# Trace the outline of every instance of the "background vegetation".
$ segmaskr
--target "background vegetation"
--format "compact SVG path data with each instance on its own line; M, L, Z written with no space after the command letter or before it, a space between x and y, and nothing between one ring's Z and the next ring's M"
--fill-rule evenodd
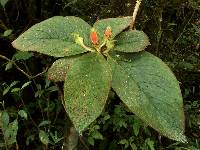
M18 52L11 46L11 42L20 34L36 23L53 16L58 15L66 16L71 15L78 16L92 24L97 20L101 18L116 17L132 15L134 4L134 0L31 0L0 0L0 100L0 126L1 130L0 139L0 149L62 149L63 143L68 132L67 126L70 122L66 124L68 118L63 108L60 95L62 84L51 83L45 76L45 71L53 62L54 58L34 53L24 53ZM170 140L158 134L157 132L146 125L138 118L130 113L128 109L121 103L114 93L110 93L109 99L115 99L113 102L109 102L101 116L90 127L79 140L79 149L99 149L103 150L132 149L152 150L157 149L196 150L200 149L200 48L200 0L143 0L136 22L136 28L143 31L149 36L151 45L146 49L166 62L174 72L180 83L184 100L184 106L186 121L185 133L188 139L188 143L184 144ZM22 70L26 71L23 74Z

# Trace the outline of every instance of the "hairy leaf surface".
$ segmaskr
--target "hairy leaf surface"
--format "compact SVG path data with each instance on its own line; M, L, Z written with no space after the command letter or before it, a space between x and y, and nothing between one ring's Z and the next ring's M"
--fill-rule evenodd
M75 40L73 34L78 34L85 39L84 40L84 41L86 45L90 45L89 39L90 25L83 20L77 17L70 16L64 17L60 16L56 16L51 18L37 24L36 24L26 31L15 40L12 44L15 48L20 50L23 51L35 51L44 54L56 57L61 57L74 55L86 52L87 50L84 49L75 43Z
M77 59L80 59L77 57L68 57L66 58L62 58L55 61L49 69L48 72L48 79L55 82L60 82L65 80L68 70L70 69L73 64L73 63L77 61Z
M64 104L66 111L71 119L77 131L80 133L91 123L100 115L106 103L107 97L110 89L111 77L111 72L108 64L103 56L97 53L88 53L88 54L81 56L70 68L65 80L64 87Z
M165 136L175 140L185 142L186 140L184 134L184 123L183 104L179 84L175 77L168 67L158 58L147 52L139 52L141 53L127 54L121 54L123 53L112 55L117 61L110 59L113 71L112 86L120 98L129 108L133 112L141 118L145 122Z
M111 27L112 31L112 35L111 38L113 38L120 33L130 25L132 17L128 16L130 17L113 18L103 19L96 22L93 26L97 31L97 32L102 40L104 36L104 32L108 26Z
M150 44L149 41L149 40L146 34L142 31L133 30L131 31L123 32L116 37L115 47L114 50L124 52L138 52L143 50Z

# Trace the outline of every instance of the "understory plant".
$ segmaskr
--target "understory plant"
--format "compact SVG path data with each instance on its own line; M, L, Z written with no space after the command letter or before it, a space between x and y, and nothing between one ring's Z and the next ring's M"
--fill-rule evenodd
M80 136L84 131L102 112L106 103L110 90L114 90L121 100L130 110L147 124L156 130L162 135L174 140L182 142L187 142L184 133L184 118L182 97L178 82L174 75L164 62L155 56L143 50L150 44L147 35L143 32L136 29L132 30L132 16L117 18L110 18L97 21L92 27L82 19L77 17L71 16L61 17L63 16L55 16L39 23L33 26L17 38L12 44L17 49L23 51L34 51L58 58L48 70L48 78L55 82L60 82L64 81L64 94L63 105L73 124Z

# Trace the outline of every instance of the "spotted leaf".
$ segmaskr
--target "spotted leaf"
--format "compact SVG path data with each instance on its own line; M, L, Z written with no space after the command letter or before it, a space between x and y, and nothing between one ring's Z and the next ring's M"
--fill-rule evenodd
M138 52L143 50L150 44L149 41L148 37L147 36L143 31L133 30L131 31L123 32L120 34L115 38L116 42L115 41L115 46L114 50L124 52Z
M66 76L68 71L74 63L79 58L74 56L72 57L62 58L55 61L49 69L48 72L48 79L55 82L60 82L65 80Z
M80 57L72 66L69 70L64 85L64 106L76 129L80 133L92 123L101 113L106 103L107 97L110 89L111 77L111 73L110 68L106 61L104 57L98 53L89 53Z
M88 45L90 44L89 39L90 25L81 19L77 17L70 16L64 17L60 16L56 16L36 24L26 31L21 35L14 41L13 40L12 44L15 48L20 50L23 51L35 51L44 54L56 57L61 57L74 55L86 52L87 50L76 44L75 41L73 34L77 34L84 39L84 43Z
M147 52L138 52L140 53L128 54L123 53L117 54L113 54L114 59L110 58L109 61L112 67L113 73L112 86L115 91L120 98L128 107L128 108L145 122L162 134L170 138L178 141L185 142L186 140L184 134L184 122L183 103L178 81L168 67L158 58Z

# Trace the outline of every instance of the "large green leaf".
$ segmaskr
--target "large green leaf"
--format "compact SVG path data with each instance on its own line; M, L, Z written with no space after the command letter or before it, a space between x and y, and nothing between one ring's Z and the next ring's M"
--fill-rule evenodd
M34 51L56 57L61 57L73 55L83 53L87 51L75 43L75 40L73 34L79 34L84 39L84 43L89 46L90 42L89 41L90 25L86 23L86 22L79 18L71 16L64 17L60 16L56 16L51 18L37 24L33 26L17 38L12 44L16 49L18 49L22 51Z
M64 86L64 106L76 129L80 133L92 122L100 115L106 103L107 97L110 89L111 83L111 73L110 68L105 59L101 54L97 53L89 53L80 57L70 68L65 81Z
M120 33L130 25L132 17L128 16L129 17L113 18L103 19L96 22L93 26L97 31L97 32L99 35L102 40L103 38L105 29L108 27L111 27L112 31L112 35L111 37L113 38Z
M74 62L77 62L75 61L79 58L78 57L74 57L76 56L72 57L62 58L55 61L49 69L48 72L48 79L55 82L60 82L65 80L68 70L70 69Z
M114 50L124 52L138 52L143 50L150 44L149 41L148 37L147 36L143 31L133 30L131 31L123 32L116 37L115 47Z
M183 105L181 93L178 82L173 74L167 66L158 58L147 52L138 52L140 53L128 54L113 54L113 56L117 61L111 58L109 60L112 66L113 72L112 86L120 98L129 108L133 112L141 118L145 122L165 136L178 141L185 142L186 140L184 134L184 122Z

